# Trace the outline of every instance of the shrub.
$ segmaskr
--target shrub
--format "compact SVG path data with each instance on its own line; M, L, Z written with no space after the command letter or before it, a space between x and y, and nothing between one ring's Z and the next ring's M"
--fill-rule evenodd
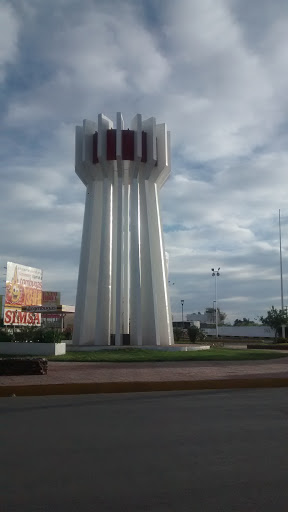
M62 339L64 340L68 340L72 339L73 331L72 327L68 326L62 333Z
M60 330L51 328L45 328L40 327L37 331L38 331L35 338L37 338L33 341L40 343L61 343L63 338L62 333Z
M24 326L19 328L17 327L12 334L7 333L7 331L3 331L3 339L1 339L2 334L0 333L0 341L12 341L22 343L32 342L37 343L61 343L63 336L61 331L57 329L53 328L42 327L30 326Z
M63 334L60 330L56 329L49 329L46 334L46 341L43 342L57 343L61 343L63 339Z
M280 337L278 337L274 339L273 343L277 343L275 344L282 343L287 343L288 341L288 339L286 338Z
M182 329L178 327L174 327L173 330L174 337L174 341L180 341L180 338L181 340L183 334Z
M27 342L32 342L36 341L35 337L36 339L38 328L35 326L25 326L18 328L18 327L14 330L13 335L13 341L18 342L24 343Z
M205 332L200 329L196 326L195 325L191 325L187 330L188 336L191 343L196 343L196 341L203 341L205 340L207 336Z
M13 340L13 335L11 333L4 329L0 329L0 342L12 342Z
M197 339L199 334L199 330L200 330L197 326L193 325L191 325L187 330L188 336L191 343L195 343Z

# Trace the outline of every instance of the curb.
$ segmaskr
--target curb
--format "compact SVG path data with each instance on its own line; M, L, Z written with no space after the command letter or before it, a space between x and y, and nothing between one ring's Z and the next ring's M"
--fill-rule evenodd
M288 378L246 378L242 379L229 379L188 381L138 382L113 382L91 383L75 383L32 385L10 385L0 387L0 397L23 396L69 395L110 393L124 393L143 392L205 390L236 389L259 388L271 388L288 387Z

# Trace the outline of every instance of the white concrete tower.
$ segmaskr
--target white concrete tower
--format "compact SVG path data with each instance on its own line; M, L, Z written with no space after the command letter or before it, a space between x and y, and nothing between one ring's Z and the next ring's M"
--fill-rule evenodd
M158 192L170 174L170 135L165 124L156 124L155 118L143 120L139 113L132 120L130 129L125 129L121 113L117 113L116 129L113 128L113 122L102 114L98 114L98 123L86 120L76 130L75 171L86 187L86 196L73 335L73 344L78 345L169 345L173 343L173 336L163 236L160 214Z

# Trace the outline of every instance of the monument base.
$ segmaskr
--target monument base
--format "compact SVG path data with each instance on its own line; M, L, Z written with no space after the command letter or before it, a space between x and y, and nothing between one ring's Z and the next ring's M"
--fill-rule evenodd
M130 334L122 334L122 345L125 346L130 346ZM110 337L110 346L115 346L115 334L111 334ZM119 348L119 346L115 347L118 348Z
M67 352L81 352L90 351L90 352L102 350L108 350L106 351L114 350L137 349L150 350L167 351L171 352L176 351L191 351L206 350L210 349L210 345L190 345L192 344L184 345L179 345L155 346L134 346L136 345L130 346L119 346L111 345L109 346L105 345L101 346L93 345L88 345L82 346L69 344L66 347Z

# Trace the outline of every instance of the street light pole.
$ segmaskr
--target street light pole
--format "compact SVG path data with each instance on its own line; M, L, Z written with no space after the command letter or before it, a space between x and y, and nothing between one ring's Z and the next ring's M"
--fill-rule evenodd
M219 270L220 272L220 267L217 269L212 268L212 277L215 277L215 320L216 334L216 338L218 338L218 317L217 298L217 277L220 276Z
M280 259L280 273L281 293L281 304L282 316L284 313L284 307L283 288L283 279L282 260L282 249L281 230L281 223L280 208L279 210L279 231ZM286 325L282 324L282 337L285 338L285 326Z
M184 300L181 300L182 314L182 329L184 329L184 318L183 314Z
M215 314L216 316L215 301L216 300L213 300L213 322L215 323L216 317Z

